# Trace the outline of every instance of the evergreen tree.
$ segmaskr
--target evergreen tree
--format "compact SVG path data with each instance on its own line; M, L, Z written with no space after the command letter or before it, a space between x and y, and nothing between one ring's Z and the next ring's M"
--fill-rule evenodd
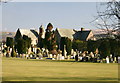
M62 55L64 55L64 46L66 43L66 38L65 37L61 37L60 44L60 50L62 51Z
M26 53L30 47L31 45L31 38L27 37L29 36L23 35L23 37L22 38L18 38L16 42L15 48L16 48L19 54L26 54Z
M102 39L100 45L98 49L99 49L100 54L102 58L107 58L105 57L110 56L110 44L108 39Z
M112 55L116 56L120 56L120 41L115 39L109 39L110 45L111 50L110 51Z
M71 55L72 43L70 39L68 38L67 37L66 47L67 55Z
M77 49L79 51L83 51L87 50L87 42L78 40L73 40L72 45L72 47L75 51Z
M27 48L30 48L31 44L31 38L27 37L29 36L23 35L23 39L25 40Z
M7 47L8 47L12 48L14 44L14 42L13 38L9 37L6 38L6 43Z
M22 36L19 29L18 29L16 34L15 37L15 42L17 42L17 40L22 38Z
M14 42L15 46L14 45L15 50L16 50L18 46L16 45L18 45L18 41L23 38L22 37L22 36L19 29L18 29L16 34L14 38Z
M93 40L89 40L88 42L87 40L87 50L90 52L95 52L96 50L99 46L99 42Z
M52 32L50 30L46 29L45 38L45 48L47 48L50 52L51 48L51 44L52 40L51 42L51 36Z
M45 48L46 48L50 51L57 48L55 48L56 46L56 42L55 35L54 31L52 31L53 26L50 22L47 26L46 32L45 35L45 41L44 39L45 45L44 43Z
M16 45L18 53L21 54L26 54L27 50L27 45L25 40L23 39L18 39L17 42L17 47Z
M71 54L72 44L71 40L70 39L66 37L62 37L60 41L60 50L62 50L62 55L64 55L64 44L66 47L67 55L70 55Z
M38 47L43 48L44 46L44 39L42 38L38 38Z

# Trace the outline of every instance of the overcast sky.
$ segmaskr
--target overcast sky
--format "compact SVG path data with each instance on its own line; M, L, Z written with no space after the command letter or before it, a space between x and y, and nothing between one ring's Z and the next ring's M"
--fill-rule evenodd
M41 24L46 28L46 27L49 22L53 24L54 28L64 28L81 29L79 28L83 27L87 29L93 29L97 28L91 25L93 24L88 23L91 22L97 14L96 11L96 2L10 2L2 4L2 30L5 31L10 31L14 32L19 28L24 28L28 29L33 28L38 29Z

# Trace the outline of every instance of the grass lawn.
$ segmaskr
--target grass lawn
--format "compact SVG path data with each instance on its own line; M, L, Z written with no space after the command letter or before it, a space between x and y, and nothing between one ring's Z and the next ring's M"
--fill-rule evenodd
M2 58L2 74L3 76L2 80L5 81L117 81L118 79L118 64L114 63L115 64L111 63L109 64L103 63L85 63L81 62L65 61L60 61L42 60L30 60L18 58Z

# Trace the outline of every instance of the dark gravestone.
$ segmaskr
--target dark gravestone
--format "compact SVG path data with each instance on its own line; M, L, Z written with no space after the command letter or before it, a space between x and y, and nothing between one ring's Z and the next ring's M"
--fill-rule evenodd
M75 56L75 61L78 61L78 55Z

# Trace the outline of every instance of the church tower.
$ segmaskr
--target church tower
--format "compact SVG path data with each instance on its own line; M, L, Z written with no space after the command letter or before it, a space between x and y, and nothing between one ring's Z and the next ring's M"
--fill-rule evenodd
M44 27L41 25L39 28L39 36L40 38L44 38Z
M41 25L39 28L39 32L38 43L38 47L43 48L43 44L44 34L44 27Z

